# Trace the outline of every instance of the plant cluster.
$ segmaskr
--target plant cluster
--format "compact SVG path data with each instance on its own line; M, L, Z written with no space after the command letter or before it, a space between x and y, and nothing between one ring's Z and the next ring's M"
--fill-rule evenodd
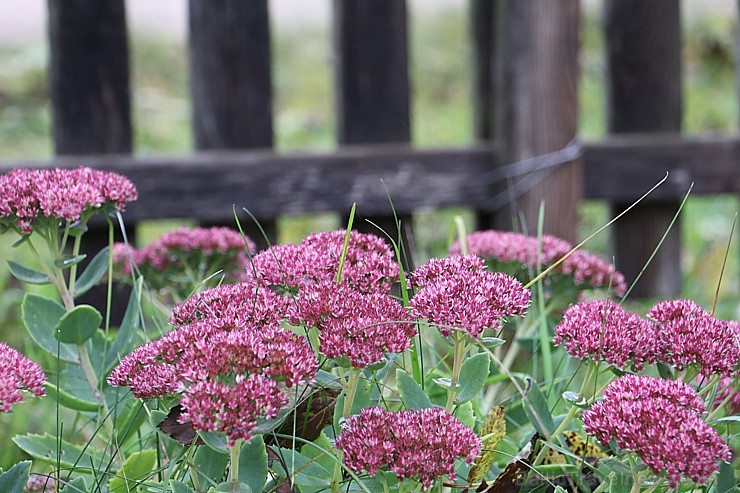
M9 261L11 272L24 283L54 286L53 296L27 292L21 314L29 336L43 352L37 363L0 342L0 413L23 407L24 393L53 399L56 419L46 434L19 434L12 441L33 459L0 471L0 492L152 492L165 493L256 492L565 491L600 492L690 490L706 484L721 492L734 483L731 445L737 445L738 378L740 367L740 322L721 320L689 299L659 301L642 317L624 308L625 278L605 261L558 238L497 231L461 234L448 255L409 269L399 261L402 246L351 229L354 209L347 229L309 234L300 244L275 245L256 253L252 240L225 228L174 230L143 250L112 243L112 220L137 193L126 177L82 168L75 170L17 170L0 178L0 225L20 238L36 260L35 268ZM79 303L79 296L104 279L109 287L115 279L132 285L124 320L112 327L108 310ZM80 252L87 221L99 213L109 222L111 245L79 269L86 256Z

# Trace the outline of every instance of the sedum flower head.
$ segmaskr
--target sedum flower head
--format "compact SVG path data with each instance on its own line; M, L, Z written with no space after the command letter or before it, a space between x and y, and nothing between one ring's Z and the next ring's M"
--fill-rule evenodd
M548 265L567 253L572 247L567 241L548 235L543 235L540 243L537 238L514 232L493 230L470 233L466 238L468 253L487 259L492 259L502 262L515 262L526 268L537 268L537 251L541 248L541 265ZM462 255L460 242L456 241L450 248L450 255Z
M540 239L519 233L504 231L488 230L469 234L466 238L468 252L486 259L497 267L501 264L513 264L515 273L528 277L528 272L537 269L538 257L538 248L540 251L540 263L542 268L546 268L568 253L573 247L569 242L553 236L545 235ZM577 250L556 267L554 274L570 278L576 286L586 285L596 288L610 286L620 296L626 292L627 286L623 275L593 253L581 250ZM461 255L461 247L459 241L454 243L450 249L450 255Z
M618 447L624 450L634 451L655 474L665 473L671 487L675 488L684 477L702 486L718 468L718 461L730 459L731 452L716 431L702 420L701 415L705 410L701 399L693 388L683 382L631 375L626 375L609 384L602 400L596 402L583 416L584 430L606 446L613 439Z
M250 326L239 328L221 324L220 320L206 318L174 329L158 340L142 345L121 360L108 377L108 384L129 387L135 396L142 398L162 397L171 394L180 394L184 412L180 419L204 431L224 431L232 444L237 439L249 439L258 418L273 418L288 401L279 386L305 385L313 378L317 370L317 361L306 339L277 325Z
M565 312L561 322L555 328L555 343L564 345L569 354L580 359L588 358L621 367L631 364L640 369L647 363L654 363L658 349L658 342L655 325L633 313L625 311L619 304L607 300L583 301L572 306Z
M18 168L5 175L0 175L0 222L12 227L16 227L24 234L31 233L34 223L40 218L50 218L72 222L80 220L84 213L109 210L123 210L125 204L138 198L136 189L128 179L118 174L81 167L74 169L34 169Z
M300 245L276 245L256 255L253 261L253 275L263 284L279 286L292 293L298 292L303 286L336 279L346 234L345 230L338 231L315 233L306 237ZM377 291L387 291L391 281L398 278L399 270L390 247L380 238L374 235L351 231L342 271L342 282L349 285L356 290L364 292Z
M201 319L218 320L219 325L240 327L269 325L278 323L288 310L290 300L285 297L275 293L266 287L258 285L252 282L245 282L237 284L226 284L205 290L176 305L170 318L170 324L175 326L186 325Z
M661 347L659 360L680 370L692 365L697 365L703 375L719 374L728 378L740 367L740 324L736 321L726 321L718 320L694 302L686 299L659 302L648 311L648 317L656 321L658 326L657 332Z
M4 343L0 341L0 412L10 412L14 404L21 402L24 398L22 391L27 391L39 397L44 395L44 385L46 377L38 364Z
M413 317L425 318L431 323L438 326L443 335L448 336L456 329L463 329L476 339L485 328L500 328L505 317L512 315L525 315L530 302L530 292L518 281L512 277L502 273L495 273L485 270L483 262L479 257L470 255L438 259L433 259L413 272L411 278L413 285L420 287L410 302Z
M239 232L227 227L196 228L192 229L181 227L164 234L152 244L138 251L137 260L139 265L145 264L156 270L162 271L172 266L180 268L185 265L189 265L196 270L200 261L211 265L216 261L227 264L234 271L248 268L249 262L246 250L253 253L256 249L254 242L248 238L244 239Z
M358 473L364 470L373 475L380 469L386 469L395 473L399 479L414 478L428 488L439 476L448 475L452 481L455 477L455 460L459 458L471 463L478 454L482 446L480 438L454 416L439 408L390 412L378 407L361 409L360 415L351 416L345 420L336 444L343 451L346 465Z
M291 323L303 323L320 329L320 352L329 357L347 357L354 367L363 367L381 361L385 352L399 353L411 346L411 341L417 332L415 324L408 321L408 311L396 300L383 292L359 292L345 283L325 282L304 287L295 298L295 302L289 311Z
M36 474L32 473L29 478L25 486L24 493L52 493L58 491L58 481L52 476Z

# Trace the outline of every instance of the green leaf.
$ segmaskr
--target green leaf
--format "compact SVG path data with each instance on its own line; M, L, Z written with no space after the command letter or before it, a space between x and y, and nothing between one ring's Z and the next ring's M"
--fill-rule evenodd
M281 448L281 454L286 466L288 475L295 475L293 479L295 484L299 486L301 491L304 491L304 487L309 490L313 490L316 488L325 488L328 492L331 482L331 475L328 475L326 469L311 459L305 456L297 451L285 448Z
M402 400L406 408L416 410L433 407L431 401L419 384L405 371L399 367L396 372L396 378L399 391Z
M88 256L85 254L80 254L78 255L63 255L56 259L55 258L54 264L57 268L66 269L78 264L84 260Z
M225 474L225 470L229 460L229 455L218 452L208 446L199 446L193 458L193 468L198 475L200 482L205 485L208 484L216 486L222 480Z
M250 491L258 492L262 492L266 482L268 473L268 457L262 435L255 435L250 440L241 447L239 459L239 478L241 478L241 482L246 484L250 489Z
M228 440L225 434L221 432L198 432L199 435L202 439L206 445L215 451L224 454L229 454Z
M43 435L28 434L14 437L12 440L17 446L34 458L48 464L57 465L64 468L70 468L74 467L80 471L89 471L96 465L100 463L100 460L95 458L90 452L63 440L59 443L57 438L47 433ZM61 454L57 454L58 449L61 449Z
M59 320L66 312L63 306L55 301L35 294L27 293L24 298L21 307L23 321L26 328L34 342L53 356L72 363L79 363L77 348L71 345L61 343L54 338L55 328Z
M731 493L736 491L737 484L734 473L734 468L732 463L721 461L719 465L719 473L717 477L716 490L717 493Z
M79 305L74 308L61 317L56 326L54 335L60 342L79 345L91 338L99 330L102 320L102 316L98 310L89 305Z
M105 354L104 363L105 373L111 370L120 360L124 356L132 350L134 336L139 328L141 311L140 302L141 291L143 278L139 277L134 284L123 319L115 339Z
M490 349L498 347L505 344L506 340L504 339L493 337L484 337L479 339L480 343Z
M476 420L475 415L473 408L472 402L468 401L463 404L456 407L454 414L462 424L472 429L475 425Z
M117 415L115 420L114 427L118 433L118 445L122 447L127 444L130 440L139 438L140 436L137 432L140 428L148 419L147 413L141 400L132 397L129 393L128 396L117 403Z
M4 493L23 493L30 474L31 461L23 461L15 465L5 472L0 475L0 491Z
M224 482L220 484L216 487L214 491L220 493L252 493L252 489L248 485L241 483Z
M341 381L338 376L323 369L319 369L314 379L318 387L342 389Z
M545 437L549 437L555 429L554 422L545 397L535 382L524 399L524 410L531 423L538 432Z
M324 452L331 450L332 446L328 437L322 432L319 437L313 442L304 444L301 448L301 453L305 456L311 459L315 459L315 462L323 467L329 474L333 473L335 462L331 453Z
M73 480L67 483L61 491L60 493L88 493L88 489L83 477L78 477Z
M95 256L87 266L82 274L76 280L74 296L76 297L82 295L94 286L102 277L105 273L107 269L109 261L109 247L107 246L95 255Z
M152 449L148 449L129 455L119 471L110 480L108 484L110 493L125 493L137 491L139 483L149 478L155 468L156 462L156 451Z
M562 395L563 399L575 406L582 408L586 407L588 403L587 399L580 394L576 392L570 391L565 391Z
M456 396L456 402L460 404L468 401L479 395L484 385L489 374L490 362L489 356L485 353L479 353L464 361L461 368L459 382L461 387Z
M31 269L9 260L7 263L10 271L14 277L23 282L30 284L44 285L52 282L48 276L42 272Z
M48 381L46 381L45 386L47 395L57 401L60 405L70 409L85 412L97 412L101 406L98 402L91 402L80 399L76 396L64 390L59 388L54 384Z
M370 406L372 402L372 390L369 382L365 380L361 380L358 385L353 404L349 415L359 414L360 410ZM339 421L341 421L345 396L343 392L338 398L335 406L334 419L334 425L336 430L340 429Z
M174 480L170 480L169 484L172 491L172 493L195 493L194 489L182 482Z

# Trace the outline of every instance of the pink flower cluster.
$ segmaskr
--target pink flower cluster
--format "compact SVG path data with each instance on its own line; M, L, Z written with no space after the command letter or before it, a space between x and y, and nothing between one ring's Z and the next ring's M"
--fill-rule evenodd
M248 440L258 418L273 418L287 402L287 397L279 388L279 381L289 386L307 384L317 372L317 361L306 339L275 324L253 325L240 318L238 328L225 317L201 319L174 329L158 340L144 344L122 359L120 363L109 375L108 384L129 387L138 398L160 397L170 394L182 394L181 403L185 411L180 419L204 431L221 431L227 434L231 443L240 438Z
M336 446L343 451L345 464L356 472L366 471L372 476L380 469L387 469L396 474L399 479L414 478L428 488L438 476L447 475L454 481L455 476L455 460L460 457L470 464L478 454L482 446L480 438L452 415L439 408L390 412L378 407L361 409L360 414L347 418L343 424L341 433L337 439Z
M657 333L661 348L657 359L680 370L690 365L697 365L704 375L720 374L728 378L740 367L740 324L736 321L726 321L718 320L691 300L682 299L680 300L659 302L648 311L648 317L657 322L658 328Z
M621 449L634 451L655 474L665 473L671 487L675 488L684 477L698 484L705 484L718 467L718 461L731 459L731 451L718 434L702 420L701 415L705 410L702 400L693 388L679 381L673 381L652 377L626 375L609 384L603 398L584 413L583 419L585 432L594 436L605 446L613 439Z
M516 264L518 270L527 270L536 269L538 247L540 250L540 262L542 267L546 268L569 252L573 247L569 242L549 235L544 235L541 239L514 232L488 230L469 234L466 238L468 253L476 255L495 262ZM578 249L554 269L556 273L571 278L576 285L585 284L594 287L611 287L620 296L626 292L627 285L622 274L614 269L612 265L605 262L592 253ZM459 241L454 243L450 249L450 255L461 255L461 247Z
M221 270L227 281L241 281L247 278L247 271L250 267L249 256L257 248L249 237L245 241L239 232L227 227L191 228L182 227L166 233L150 245L138 250L120 243L115 244L112 251L114 264L120 276L126 278L130 276L132 263L136 265L151 287L155 289L172 289L180 284L179 278L188 280L186 273L190 272L203 275L209 275ZM180 291L186 291L183 296L187 296L192 288L191 283L185 282Z
M36 363L1 341L0 344L0 412L10 412L13 405L20 402L24 399L22 391L28 391L39 397L44 395L44 385L46 378L40 366Z
M619 367L624 367L629 363L640 369L645 365L659 361L682 371L691 365L697 366L703 375L719 374L729 378L740 367L740 324L735 321L723 321L715 318L692 301L684 300L658 302L648 313L648 320L626 311L614 302L602 300L581 302L567 309L562 320L555 328L555 344L564 344L566 350L576 358L600 360Z
M110 209L123 210L125 204L137 198L137 192L133 184L127 178L118 174L81 167L74 169L33 169L19 168L0 176L0 221L7 220L9 225L16 227L23 233L28 234L32 231L34 222L39 218L46 217L72 222L80 220L84 212Z
M295 293L305 285L334 280L337 274L346 233L345 229L336 231L314 233L306 237L300 245L276 245L256 255L253 260L254 274L260 283L284 287L288 291ZM378 236L351 231L343 268L341 281L359 291L387 291L392 280L398 279L399 271L393 253L388 244Z
M562 320L555 328L555 345L564 344L566 350L573 356L580 359L588 358L598 361L603 361L622 368L628 363L633 364L637 369L641 369L645 363L654 363L658 352L657 326L633 313L625 311L620 305L612 301L597 300L578 303L568 308L564 314Z
M271 325L278 324L286 313L291 303L289 298L277 294L266 287L249 282L234 284L225 284L205 290L176 305L169 320L170 324L174 326L180 326L189 324L199 320L215 320L217 325L223 326L246 327L252 325Z
M28 480L23 493L50 493L58 491L58 481L53 477L44 475L34 474L32 473Z
M486 270L482 259L473 255L431 259L427 264L416 269L411 275L412 284L420 288L410 301L412 316L425 319L437 326L443 335L448 336L456 329L466 330L472 337L477 338L485 328L499 329L505 317L513 315L524 316L531 301L530 292L523 287L521 283L512 277L502 273L494 273Z
M401 352L410 347L412 338L417 334L416 324L408 321L409 316L407 310L397 301L385 293L379 292L360 292L343 283L338 284L332 281L324 281L317 284L309 285L300 290L290 310L290 321L295 324L302 323L317 327L320 331L320 352L329 357L347 357L354 367L363 367L381 361L385 352Z

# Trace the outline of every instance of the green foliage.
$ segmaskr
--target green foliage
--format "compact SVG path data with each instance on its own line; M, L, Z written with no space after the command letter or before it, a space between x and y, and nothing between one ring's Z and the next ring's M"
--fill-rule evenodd
M75 363L79 361L76 349L73 345L62 343L55 338L55 328L66 312L63 306L55 301L39 295L28 293L24 298L21 308L24 324L29 334L36 344L53 356L68 362Z
M248 486L251 492L261 492L266 482L268 474L268 458L263 437L260 435L256 435L248 442L241 446L238 465L239 471L239 478L240 482Z
M78 305L71 310L65 313L59 320L55 328L54 337L58 340L63 343L79 345L90 339L98 330L102 321L102 316L98 310L89 305Z
M479 353L463 361L461 369L459 382L460 388L456 396L456 401L459 405L472 399L478 395L482 389L489 375L490 359L486 353Z
M42 285L51 283L51 279L46 274L24 266L16 262L9 260L7 263L11 274L19 280L25 283Z
M16 464L7 471L3 472L0 468L0 491L7 493L23 493L30 474L31 463L29 460Z
M399 368L396 372L396 380L401 398L406 408L416 410L432 407L431 401L420 385L416 383L412 377L405 371Z
M138 487L139 483L150 476L155 467L156 461L156 450L144 450L130 455L126 460L122 466L110 480L108 484L110 493L126 493L140 491Z
M14 437L13 441L16 445L33 458L45 463L56 466L71 468L75 467L81 470L90 471L101 464L100 458L95 456L87 447L83 448L63 440L60 440L47 433L42 435L29 434Z

